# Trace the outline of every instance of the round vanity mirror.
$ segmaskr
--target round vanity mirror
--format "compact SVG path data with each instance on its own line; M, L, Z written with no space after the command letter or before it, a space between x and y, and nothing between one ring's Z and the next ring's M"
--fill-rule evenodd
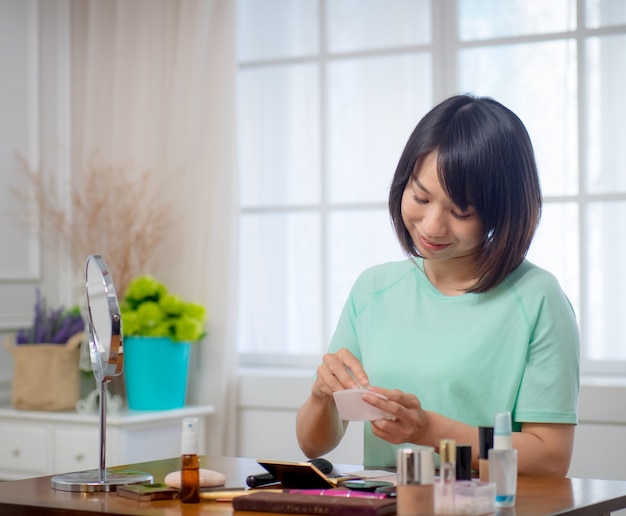
M123 344L122 323L118 300L109 269L104 259L99 255L90 255L86 262L86 290L88 309L89 347L91 363L96 381L100 384L99 406L100 460L99 469L53 476L51 480L52 488L65 491L94 492L106 492L115 490L116 486L121 485L153 482L153 476L142 472L117 470L112 472L106 470L106 412L107 384L113 378L121 374L123 367Z
M121 374L123 365L122 328L119 305L114 285L106 263L101 256L93 255L88 258L86 268L86 291L88 307L90 351L91 364L97 382L107 381Z

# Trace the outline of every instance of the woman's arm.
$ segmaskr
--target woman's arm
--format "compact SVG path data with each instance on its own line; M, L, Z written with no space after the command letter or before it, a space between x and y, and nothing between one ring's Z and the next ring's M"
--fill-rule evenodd
M348 423L343 421L339 417L333 396L333 392L343 389L357 387L357 381L362 385L368 385L368 379L358 359L346 349L342 348L335 353L328 353L324 355L322 363L317 370L317 374L309 396L298 412L296 420L296 434L299 445L304 454L310 458L318 457L325 454L335 448L341 441Z
M419 399L413 395L396 390L389 390L377 388L371 390L384 394L388 399L384 400L372 395L366 395L367 401L394 416L395 420L378 420L371 423L373 434L394 444L409 442L417 444L433 446L437 452L442 438L454 439L458 444L469 444L472 448L472 468L478 471L478 429L474 427L446 417L437 413L423 410ZM514 432L512 437L513 445L518 451L518 474L538 475L565 476L569 469L573 448L575 424L523 423L521 432Z
M513 447L518 449L518 472L524 474L566 476L569 469L573 450L575 425L569 424L526 423L522 424L522 431L513 433Z
M342 422L338 415L333 399L322 399L311 394L307 400L298 411L296 419L296 434L299 446L306 457L311 458L320 457L335 448L341 440L347 426L347 422Z

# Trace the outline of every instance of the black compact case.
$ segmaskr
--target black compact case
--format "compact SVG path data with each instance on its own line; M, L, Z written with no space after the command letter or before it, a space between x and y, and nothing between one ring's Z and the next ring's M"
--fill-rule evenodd
M264 468L286 489L327 489L336 487L338 479L328 476L320 470L317 466L310 462L270 461L272 460L258 460L257 462Z

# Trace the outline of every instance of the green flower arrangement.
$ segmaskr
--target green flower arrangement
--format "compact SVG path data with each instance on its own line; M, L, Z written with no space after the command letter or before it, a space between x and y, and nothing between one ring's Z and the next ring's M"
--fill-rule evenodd
M202 339L206 333L204 325L206 318L206 311L204 307L198 304L182 301L179 296L171 294L165 286L150 275L143 275L132 280L126 289L123 301L120 305L124 336L131 336L168 337L177 342L196 342Z

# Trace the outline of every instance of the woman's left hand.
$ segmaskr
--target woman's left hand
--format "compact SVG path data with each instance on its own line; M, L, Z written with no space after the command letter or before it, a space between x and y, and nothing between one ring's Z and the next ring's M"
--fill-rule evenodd
M476 427L454 420L435 412L424 410L419 399L414 394L408 394L396 389L392 390L371 386L369 391L384 395L388 399L382 399L372 393L364 393L363 398L372 405L388 413L390 418L371 421L371 430L374 435L392 444L410 443L431 446L438 452L441 439L450 438L460 442L471 444L473 450L478 448L478 432ZM523 423L521 431L513 432L513 448L518 449L518 474L566 476L569 469L574 441L575 424L539 423ZM478 461L477 454L473 454L472 467L478 470Z
M371 421L371 428L374 435L393 444L410 443L422 443L428 431L428 415L423 409L420 401L415 395L405 393L397 389L390 390L378 387L370 387L369 390L383 395L388 399L383 399L373 394L364 393L364 400L388 413L391 417L382 419Z

